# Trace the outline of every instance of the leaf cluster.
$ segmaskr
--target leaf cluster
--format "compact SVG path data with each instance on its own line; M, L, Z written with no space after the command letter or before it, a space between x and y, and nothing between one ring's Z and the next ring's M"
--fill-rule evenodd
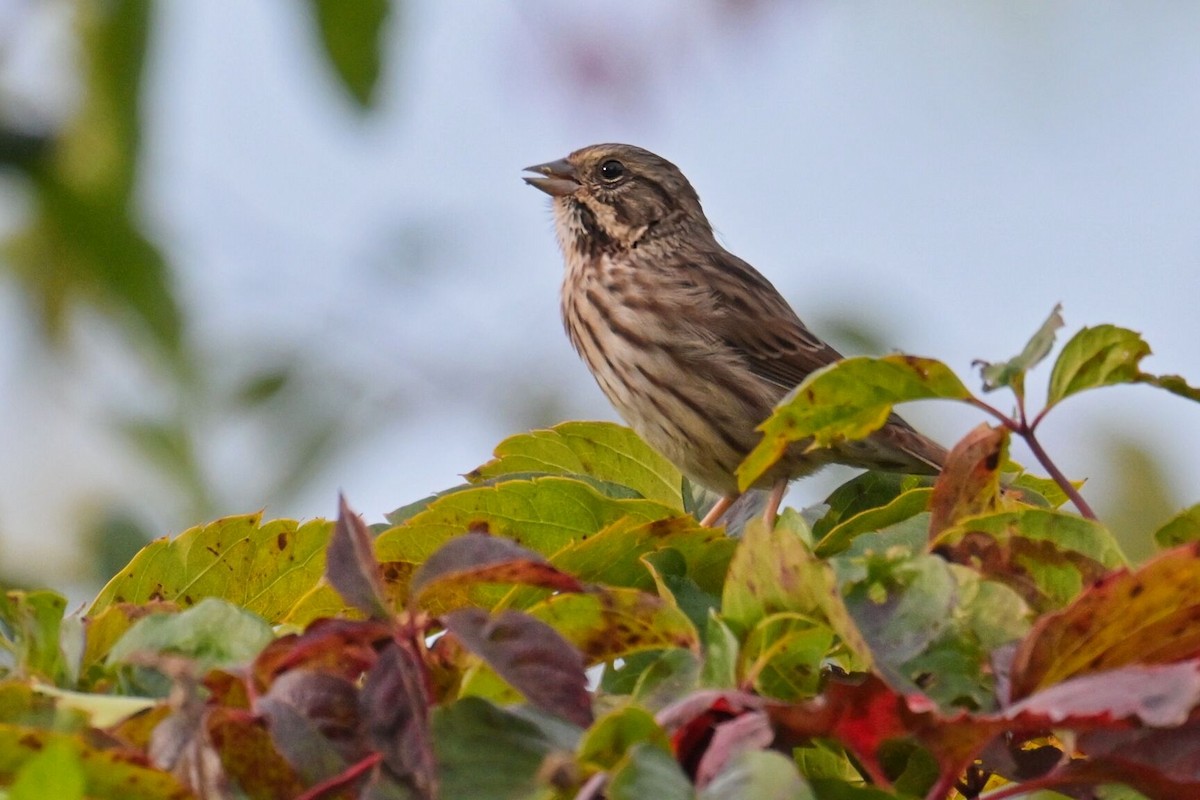
M1149 350L1134 333L1106 325L1082 330L1058 354L1044 410L1027 414L1024 374L1052 351L1057 311L1020 356L982 369L986 389L1011 388L1016 411L1002 415L937 361L904 356L849 360L809 378L764 426L764 441L742 468L748 484L788 447L822 447L871 432L902 402L929 397L966 401L996 418L962 438L937 481L867 472L835 490L819 510L785 511L773 528L755 520L736 537L697 525L694 487L625 427L577 421L512 437L461 486L400 508L379 526L367 526L343 500L336 521L265 521L257 514L222 519L149 544L103 589L81 618L65 617L63 597L48 591L8 592L0 600L0 643L8 655L0 692L0 782L13 797L484 798L675 799L750 797L850 800L1018 797L1040 789L1049 797L1172 798L1200 795L1194 751L1200 732L1200 511L1191 507L1158 531L1159 555L1133 568L1101 522L1063 509L1079 488L1064 478L1031 476L1007 458L1011 435L1032 441L1046 410L1079 391L1117 383L1148 383L1196 399L1183 379L1148 375L1138 365Z

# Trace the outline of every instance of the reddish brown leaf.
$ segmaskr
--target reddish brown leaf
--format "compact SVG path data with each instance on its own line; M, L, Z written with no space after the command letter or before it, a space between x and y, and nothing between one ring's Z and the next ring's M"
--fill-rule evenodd
M1007 429L1000 427L992 427L985 423L975 428L954 446L948 455L946 463L935 484L930 503L930 536L935 536L964 518L989 512L998 508L1000 493L1000 467L1004 464L1009 436Z
M445 615L443 622L462 644L484 660L506 681L523 694L532 705L584 727L591 725L592 715L583 656L552 627L528 615L510 610L492 616L480 609L466 608Z
M1183 725L1200 702L1200 661L1186 661L1168 665L1134 665L1111 671L1082 675L1038 692L1004 710L998 717L1027 728L1069 727L1079 730L1128 720L1159 728Z
M243 711L213 707L206 717L205 726L213 750L217 755L225 772L245 795L253 800L282 800L298 796L305 786L292 768L276 750L264 722Z
M739 716L715 725L711 739L698 763L694 776L697 789L703 789L720 773L733 758L745 752L764 749L772 743L774 735L768 715L761 711L748 711Z
M284 636L271 642L257 657L251 668L256 688L264 692L278 676L290 670L301 668L315 669L355 681L376 662L378 647L391 638L391 628L382 622L333 619L321 619L316 621L301 634Z
M1193 542L1162 554L1136 571L1118 570L1087 588L1066 609L1041 617L1018 647L1012 667L1012 696L1017 699L1077 675L1110 670L1132 664L1160 664L1181 660L1200 653L1200 542Z
M479 533L467 533L450 540L427 559L413 577L411 584L412 596L417 597L434 590L441 584L451 584L456 588L475 583L510 583L537 586L558 591L579 592L584 588L576 578L548 564L541 555L525 548L506 538Z
M256 703L255 711L266 719L272 738L279 751L310 784L338 775L347 765L367 756L367 752L361 736L358 701L358 690L355 684L339 676L306 669L297 669L285 673L273 683L269 692Z
M359 713L364 721L366 738L372 749L380 754L392 777L404 784L419 798L433 798L436 793L436 778L432 743L429 726L429 699L424 669L419 657L405 644L392 642L381 650L378 661L368 674L361 692Z
M350 509L344 497L339 496L339 513L337 522L328 546L326 558L326 578L347 603L374 618L383 619L390 617L391 613L387 605L379 563L375 556L370 532L359 516Z

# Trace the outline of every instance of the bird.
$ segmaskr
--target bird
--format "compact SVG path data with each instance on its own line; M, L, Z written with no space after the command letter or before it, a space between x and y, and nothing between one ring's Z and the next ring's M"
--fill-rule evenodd
M525 168L524 182L551 196L556 237L566 266L560 299L563 323L571 343L621 417L646 442L693 481L721 495L700 524L713 527L740 495L736 468L762 437L756 429L782 400L810 374L844 357L809 329L767 277L719 244L694 188L675 163L634 145L609 143L583 147L561 159ZM807 441L796 442L752 488L770 490L763 517L773 527L788 483L832 463L919 475L936 475L946 461L946 450L894 414L868 437L806 452Z

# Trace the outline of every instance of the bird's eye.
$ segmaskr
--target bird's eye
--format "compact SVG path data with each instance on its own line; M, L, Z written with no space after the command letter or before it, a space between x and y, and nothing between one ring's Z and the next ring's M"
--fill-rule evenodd
M626 172L624 165L619 161L611 159L602 163L599 170L601 178L609 182L613 182L624 176Z

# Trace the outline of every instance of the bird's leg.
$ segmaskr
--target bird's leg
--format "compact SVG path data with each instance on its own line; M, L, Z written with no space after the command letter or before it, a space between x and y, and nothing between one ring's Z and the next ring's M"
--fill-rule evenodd
M740 494L734 494L721 497L713 506L699 524L703 527L713 527L721 517L738 498Z
M779 508L788 485L789 480L785 477L778 480L772 487L763 515L763 519L768 529L774 528Z

